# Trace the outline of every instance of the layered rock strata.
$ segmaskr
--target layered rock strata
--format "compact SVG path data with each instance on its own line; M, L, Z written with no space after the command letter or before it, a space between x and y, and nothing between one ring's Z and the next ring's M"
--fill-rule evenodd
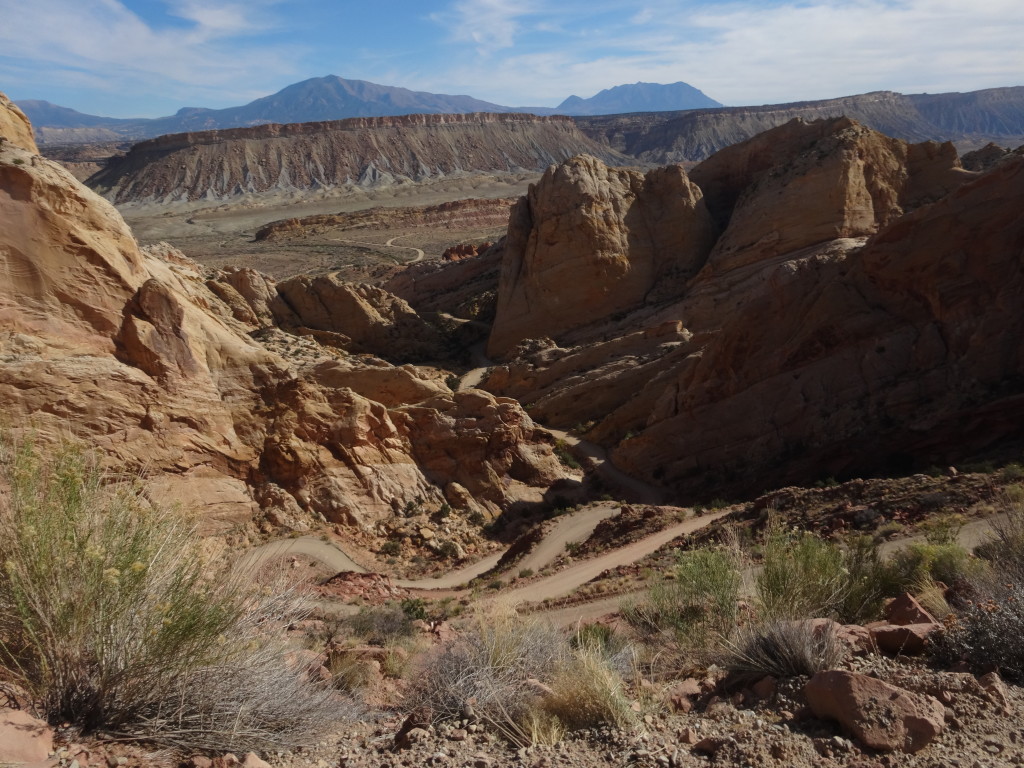
M1024 290L1024 162L1012 156L985 175L963 171L950 144L911 145L882 136L844 118L820 123L793 122L719 154L693 170L688 181L721 234L709 242L698 227L655 249L670 271L673 263L690 278L659 283L658 300L634 291L628 277L609 281L600 257L602 242L637 242L623 235L623 216L591 217L579 253L547 233L558 230L562 208L537 206L536 201L558 199L585 186L571 176L596 167L588 182L596 188L610 175L584 160L550 173L516 208L530 211L531 243L556 265L550 272L526 270L528 247L506 252L490 351L509 356L483 383L486 388L529 404L532 414L557 426L584 428L589 438L612 448L612 459L624 471L689 496L728 490L734 493L791 481L948 463L979 447L1020 436L1018 415L1024 364L1015 341L1024 319L1019 298ZM537 298L565 287L565 296L599 298L570 303L576 316L564 323ZM636 199L624 193L600 207L620 211ZM621 286L622 304L599 300ZM513 315L502 311L512 303L523 310Z
M516 402L477 391L453 393L436 370L392 365L369 355L350 356L280 330L275 312L284 298L272 282L249 269L211 275L170 247L140 249L117 211L58 166L14 143L27 143L24 134L8 129L0 148L0 340L0 403L7 428L32 428L43 442L73 434L101 452L113 464L143 468L151 496L195 508L209 532L266 517L299 529L321 519L368 529L417 499L428 508L445 503L491 515L521 500L537 500L562 471L546 442ZM401 309L401 300L374 295L335 320L351 329L380 305ZM287 289L293 311L303 284ZM359 297L362 289L330 285Z
M570 118L509 114L470 114L466 115L416 115L280 125L170 135L136 144L123 158L113 158L107 168L89 179L89 185L115 202L162 202L205 199L223 199L241 195L353 185L372 186L407 179L419 181L460 173L504 171L536 171L585 151L613 162L629 162L627 158L581 134Z

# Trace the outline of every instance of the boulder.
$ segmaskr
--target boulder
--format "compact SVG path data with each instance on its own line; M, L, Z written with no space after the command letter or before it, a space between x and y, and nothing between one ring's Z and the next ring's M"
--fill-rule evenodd
M911 753L921 750L939 735L944 727L944 707L937 699L908 691L880 680L857 673L845 671L828 671L815 674L803 689L809 705L816 718L836 720L848 735L870 748L886 752L899 751Z
M885 653L892 654L917 655L924 651L930 635L942 626L937 623L919 623L904 625L887 625L875 627L870 630L871 638L879 649Z
M897 625L930 624L937 623L937 619L921 605L917 599L909 593L904 594L892 599L887 602L884 609L885 618L890 624Z
M21 109L7 98L4 94L0 93L0 140L6 140L34 154L39 153L34 137L32 127L28 119Z
M53 750L53 731L46 723L21 710L5 708L0 710L0 764L17 763L33 763L45 760Z

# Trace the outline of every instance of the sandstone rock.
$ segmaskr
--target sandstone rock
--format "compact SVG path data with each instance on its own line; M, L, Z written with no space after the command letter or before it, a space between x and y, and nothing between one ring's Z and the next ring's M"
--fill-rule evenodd
M816 717L838 721L846 733L868 747L882 751L917 752L929 744L944 729L944 708L936 699L907 691L874 678L856 673L843 671L828 671L815 674L805 687L805 694L809 704Z
M897 625L928 624L937 624L936 618L925 609L921 605L909 592L904 594L887 602L884 609L885 618L890 624Z
M498 294L497 312L487 349L492 357L507 353L524 339L541 336L557 337L569 330L640 306L654 294L663 298L679 294L687 279L701 268L713 241L714 229L698 188L690 182L680 165L657 169L646 174L608 167L593 157L580 156L549 170L514 207L510 218Z
M368 352L392 361L411 362L438 358L443 355L441 338L436 328L422 319L406 302L375 286L342 283L332 276L309 277L300 275L277 284L277 296L271 300L270 307L277 321L285 328L304 328L338 334L338 345L351 352ZM331 337L321 336L322 341L330 343Z
M241 763L242 768L270 768L270 765L253 752L247 752Z
M10 101L4 94L0 93L0 140L5 140L33 154L40 154L33 133L32 127L28 119L18 106Z
M921 623L919 624L879 626L871 629L871 638L880 650L886 653L895 654L915 655L924 652L930 634L941 628L939 623Z
M45 760L53 750L53 731L47 724L24 711L4 708L0 710L0 763L32 763Z
M493 515L519 500L540 500L551 479L564 473L520 406L485 394L453 396L437 374L363 358L349 361L317 344L262 325L274 321L268 307L279 299L275 284L251 270L228 271L213 276L168 245L140 249L117 211L58 166L6 141L0 145L0 358L0 403L8 428L31 427L44 445L72 432L117 466L145 467L151 499L167 503L184 501L202 514L204 532L221 533L264 512L295 529L317 518L367 527L419 496L440 503L452 482L481 495L481 508ZM420 329L425 326L403 302L382 292L326 282L327 293L346 297L358 328L383 340L407 318ZM336 308L316 310L329 319L350 316Z

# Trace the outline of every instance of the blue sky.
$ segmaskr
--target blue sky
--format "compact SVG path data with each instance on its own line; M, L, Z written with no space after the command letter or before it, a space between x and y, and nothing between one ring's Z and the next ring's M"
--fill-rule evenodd
M668 83L683 80L729 105L774 103L883 90L938 92L1024 84L1024 0L652 0L645 2L598 0L452 0L448 2L401 0L0 0L0 89L15 99L39 98L95 114L126 117L167 115L184 106L226 107L241 104L307 78L331 74L432 92L466 94L509 106L554 106L571 94L588 97L609 86L640 81Z

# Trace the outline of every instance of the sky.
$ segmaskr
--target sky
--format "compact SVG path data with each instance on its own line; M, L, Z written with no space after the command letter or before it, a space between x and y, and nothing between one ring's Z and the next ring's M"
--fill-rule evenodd
M827 98L879 90L929 93L1024 85L1024 0L649 0L547 0L97 0L0 0L0 89L14 100L41 99L89 113L115 117L153 117L172 114L184 106L218 108L240 105L307 78L333 75L437 93L464 94L507 106L556 106L571 94L588 97L605 88L625 83L685 81L726 105L754 105Z

